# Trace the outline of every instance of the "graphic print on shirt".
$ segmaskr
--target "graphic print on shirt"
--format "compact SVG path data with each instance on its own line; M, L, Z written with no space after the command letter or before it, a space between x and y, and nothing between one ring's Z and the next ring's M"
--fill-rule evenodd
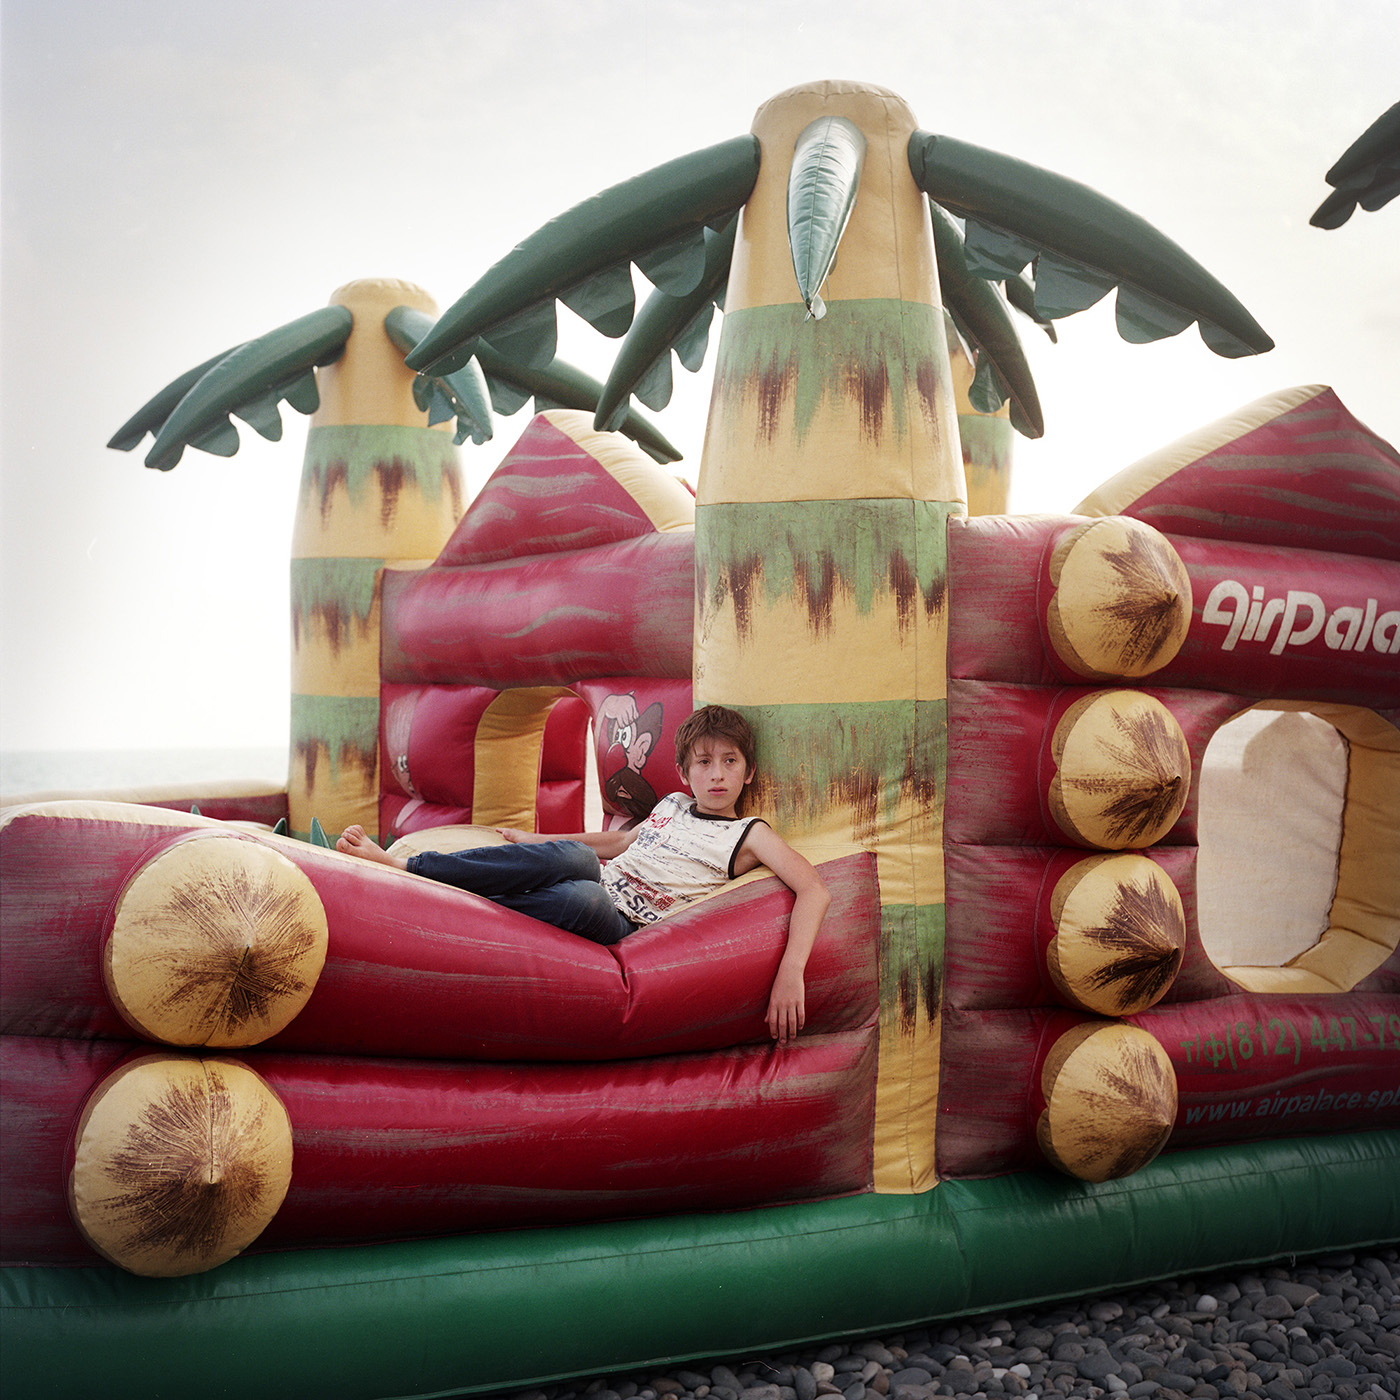
M665 796L640 828L629 849L605 866L603 883L618 910L636 923L649 923L683 907L732 879L733 858L746 833L758 818L712 819L696 815L690 795L674 793Z

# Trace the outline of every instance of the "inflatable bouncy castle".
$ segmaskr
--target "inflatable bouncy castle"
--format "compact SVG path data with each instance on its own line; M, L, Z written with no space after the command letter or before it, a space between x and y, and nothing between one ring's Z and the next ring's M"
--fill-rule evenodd
M992 412L1036 426L1002 323L976 288L944 317L947 209L958 214L963 279L1011 281L1036 254L1035 304L1062 313L1108 279L1137 338L1199 321L1208 344L1238 354L1267 343L1242 307L1173 247L1136 254L1125 211L1093 205L1107 253L1052 240L1054 185L921 130L893 93L833 82L787 92L761 108L751 135L664 171L678 213L643 231L636 191L608 192L526 240L438 322L398 283L353 287L308 331L231 354L144 416L160 466L186 442L227 443L228 411L267 424L280 393L315 401L294 562L293 777L286 792L50 802L4 813L5 1368L16 1393L433 1395L784 1344L1400 1235L1400 457L1319 385L1276 394L1118 474L1066 517L965 514L963 418ZM808 969L806 1031L777 1046L762 1020L793 897L761 870L610 948L594 945L463 892L349 858L306 838L360 820L404 852L492 842L496 825L556 832L634 821L679 784L671 740L694 703L742 708L760 740L752 806L817 865L834 899ZM552 371L554 296L629 337L590 407L545 408L459 519L447 426L478 423L472 365L489 386ZM697 497L616 427L720 294L725 305ZM622 315L614 267L631 259L657 277L660 299ZM961 412L947 324L977 392Z

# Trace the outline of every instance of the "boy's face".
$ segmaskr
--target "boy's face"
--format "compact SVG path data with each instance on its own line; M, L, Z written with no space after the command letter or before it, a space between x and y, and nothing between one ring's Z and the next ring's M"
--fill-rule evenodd
M733 818L736 814L736 805L745 786L752 780L753 774L748 768L741 752L732 742L721 738L702 738L691 750L682 774L696 801L697 810L706 815Z

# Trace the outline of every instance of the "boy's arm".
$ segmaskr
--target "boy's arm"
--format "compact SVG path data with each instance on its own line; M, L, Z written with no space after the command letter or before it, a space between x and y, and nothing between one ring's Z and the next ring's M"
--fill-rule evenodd
M616 858L629 848L641 828L635 827L601 832L562 834L545 834L507 828L495 828L510 843L532 844L560 840L568 840L580 842L592 848L604 860Z
M796 897L790 917L787 944L772 987L766 1018L771 1036L781 1044L796 1036L805 1024L805 968L830 901L830 895L816 869L766 824L754 823L744 840L743 848L792 889Z

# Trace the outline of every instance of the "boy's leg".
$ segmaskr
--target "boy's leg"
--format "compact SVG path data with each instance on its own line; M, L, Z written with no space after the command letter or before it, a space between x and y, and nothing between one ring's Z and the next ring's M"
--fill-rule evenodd
M540 843L516 843L471 849L450 853L428 852L407 859L408 871L499 901L503 897L537 891L564 881L600 881L601 867L596 853L582 842L562 840Z
M495 897L494 902L602 945L613 945L637 927L618 910L602 885L594 879L564 880L540 889Z
M407 870L492 899L496 903L604 945L615 943L636 927L618 911L600 882L601 866L593 849L573 840L479 848L452 853L426 853L408 859Z

